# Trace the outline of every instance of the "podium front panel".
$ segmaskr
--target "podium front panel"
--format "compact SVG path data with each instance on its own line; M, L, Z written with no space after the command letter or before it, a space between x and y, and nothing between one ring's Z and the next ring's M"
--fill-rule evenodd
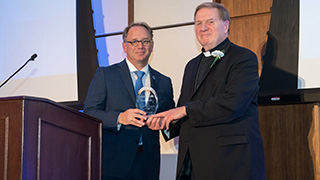
M66 106L60 105L48 100L29 97L14 97L12 98L0 98L0 179L10 180L29 179L44 179L48 180L53 179L65 180L74 179L101 179L101 136L102 122L90 116L86 115Z

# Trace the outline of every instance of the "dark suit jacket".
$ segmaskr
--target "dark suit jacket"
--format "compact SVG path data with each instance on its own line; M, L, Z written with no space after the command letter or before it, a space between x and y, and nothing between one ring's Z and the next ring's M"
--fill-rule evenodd
M205 180L219 179L228 180L256 180L265 179L264 151L258 123L257 96L259 89L259 85L258 64L256 56L253 52L235 45L226 39L222 45L218 46L218 50L224 50L226 55L216 63L209 72L198 88L194 91L194 84L200 60L204 54L201 54L188 62L185 69L178 106L183 106L187 104L187 117L179 121L175 126L171 126L170 133L172 137L180 135L179 142L179 149L177 175L181 168L188 149L192 163L192 170L196 179Z
M102 140L103 146L103 154L102 165L103 176L107 176L119 178L125 177L128 173L133 163L133 161L137 151L140 135L142 132L143 140L143 153L145 169L145 172L149 178L147 179L158 179L159 177L160 156L159 131L153 131L144 126L145 127L140 128L130 125L122 125L119 131L117 129L117 119L120 113L125 111L130 108L136 108L134 88L126 61L125 60L117 64L107 67L102 67L98 68L89 88L85 105L84 112L103 121L103 136ZM159 104L158 112L164 111L174 107L172 84L170 79L156 71L149 66L151 87L157 92Z

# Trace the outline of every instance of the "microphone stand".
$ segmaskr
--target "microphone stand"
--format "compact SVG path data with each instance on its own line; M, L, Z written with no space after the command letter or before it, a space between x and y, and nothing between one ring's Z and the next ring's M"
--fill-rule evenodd
M16 74L23 68L31 61L35 61L34 60L37 56L37 54L33 54L30 59L26 60L28 61L24 63L26 64L23 65L13 74L5 81L0 85L0 88L4 85Z

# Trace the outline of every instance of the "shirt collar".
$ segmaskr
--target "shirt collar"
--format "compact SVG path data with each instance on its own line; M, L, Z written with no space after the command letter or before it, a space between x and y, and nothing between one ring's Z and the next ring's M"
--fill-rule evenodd
M138 71L136 67L126 58L126 62L128 66L130 73L135 73L133 72ZM148 64L143 68L140 70L142 71L146 74L150 73L149 72L149 64Z

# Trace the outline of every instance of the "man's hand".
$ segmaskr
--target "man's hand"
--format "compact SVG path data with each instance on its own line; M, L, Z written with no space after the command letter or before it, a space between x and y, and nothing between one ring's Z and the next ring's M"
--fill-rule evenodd
M147 122L148 127L153 130L158 130L166 128L168 131L169 129L169 124L172 123L170 122L175 123L180 119L187 115L186 112L186 108L185 106L181 106L181 107L176 108L160 113L153 115L152 115L148 118L146 124Z
M145 125L144 119L145 121L146 117L146 113L143 111L139 109L129 109L120 114L118 119L118 123L125 125L133 125L139 127L141 127Z
M156 115L151 116L147 119L146 123L149 129L154 130L158 130L162 129L161 126L161 124L163 117L158 117L156 116L160 114L158 114Z

